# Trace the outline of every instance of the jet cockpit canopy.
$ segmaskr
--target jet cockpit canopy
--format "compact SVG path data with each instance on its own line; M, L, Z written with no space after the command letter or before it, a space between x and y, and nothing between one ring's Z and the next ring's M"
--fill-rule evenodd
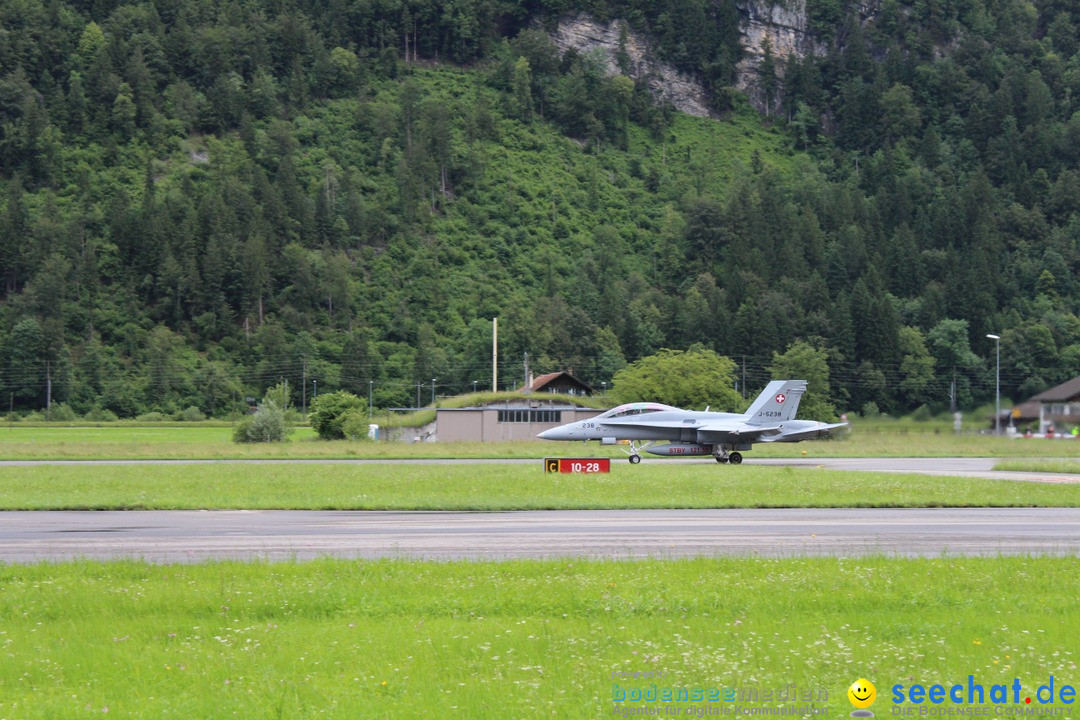
M642 402L636 403L627 403L611 409L599 415L596 419L610 419L621 418L649 413L666 411L679 410L674 407L658 403Z

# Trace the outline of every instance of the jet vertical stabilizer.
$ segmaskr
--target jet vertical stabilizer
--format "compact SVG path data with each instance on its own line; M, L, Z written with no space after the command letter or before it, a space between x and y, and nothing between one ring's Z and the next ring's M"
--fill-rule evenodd
M750 407L745 413L746 421L749 425L761 425L787 421L795 418L801 397L806 390L807 384L806 380L775 380L770 382Z

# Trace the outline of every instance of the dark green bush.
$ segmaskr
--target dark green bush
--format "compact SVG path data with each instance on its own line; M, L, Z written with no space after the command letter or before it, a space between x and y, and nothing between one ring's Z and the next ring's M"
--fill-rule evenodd
M347 391L338 391L322 394L312 403L309 420L321 439L345 439L343 424L349 411L366 411L367 405L366 401Z
M273 401L268 399L263 402L255 413L244 417L234 428L233 441L240 443L267 442L285 442L294 429L286 422L284 410Z

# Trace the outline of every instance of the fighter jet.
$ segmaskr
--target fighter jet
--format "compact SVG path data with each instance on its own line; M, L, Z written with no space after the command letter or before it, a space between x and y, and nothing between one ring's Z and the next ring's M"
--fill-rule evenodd
M629 461L634 465L641 461L641 452L662 456L687 457L711 455L720 463L740 464L743 460L741 452L750 451L754 442L796 442L828 435L830 430L848 425L844 422L831 424L815 421L794 419L807 382L803 380L773 380L743 414L686 410L658 403L628 403L611 409L595 417L543 431L538 437L545 440L580 441L598 440L605 445L629 443Z

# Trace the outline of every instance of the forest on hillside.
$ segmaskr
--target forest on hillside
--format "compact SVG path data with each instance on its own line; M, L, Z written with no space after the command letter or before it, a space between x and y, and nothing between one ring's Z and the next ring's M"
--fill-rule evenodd
M499 316L501 379L521 385L526 352L534 374L567 368L599 388L627 364L665 348L705 347L733 359L750 393L763 385L776 358L800 341L828 357L831 399L837 409L896 411L971 406L994 396L994 333L1001 335L1002 392L1019 400L1080 373L1080 7L1064 0L884 0L869 18L843 0L809 0L810 16L827 52L801 61L790 57L782 80L770 54L758 71L770 112L758 113L731 87L740 52L734 0L609 1L238 0L0 0L0 410L39 411L50 400L95 418L189 409L222 417L286 379L298 406L309 391L350 390L382 407L409 406L490 383L491 319ZM560 53L544 30L556 19L577 12L624 21L666 61L703 82L719 119L690 118L655 100L621 56L616 76L594 54Z

